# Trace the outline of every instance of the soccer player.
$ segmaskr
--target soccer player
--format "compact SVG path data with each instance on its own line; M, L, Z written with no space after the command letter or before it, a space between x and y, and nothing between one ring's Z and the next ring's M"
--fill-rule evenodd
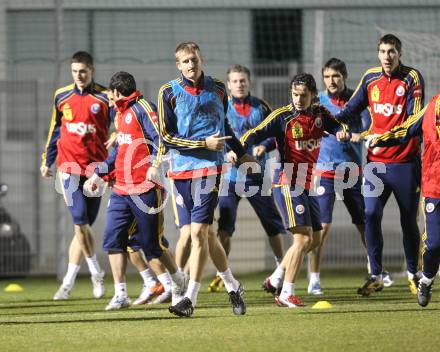
M125 272L127 261L126 253L128 242L127 230L131 226L137 226L137 238L151 268L158 274L158 278L166 288L168 273L160 273L160 267L161 261L170 273L173 281L173 299L177 300L184 289L185 281L169 253L163 240L163 223L161 179L158 168L163 151L158 129L156 122L157 114L154 106L143 98L140 92L136 90L136 83L133 76L126 72L118 72L112 76L109 87L112 91L118 113L115 119L115 124L117 131L117 145L107 159L97 168L97 172L87 180L85 187L90 192L96 192L102 182L99 176L107 174L114 168L116 173L116 181L109 202L105 227L103 248L108 252L115 284L115 293L105 310L114 310L128 307L131 303L127 295Z
M235 165L238 156L232 151L228 151L227 156L228 161L234 165L224 176L225 181L223 185L228 187L226 195L221 192L219 199L220 215L218 221L218 236L228 257L231 249L231 238L234 232L238 206L243 195L239 193L250 187L259 187L259 192L247 198L257 215L268 237L270 245L275 256L276 265L278 266L283 256L282 235L286 233L282 221L275 204L272 195L266 196L262 195L262 177L255 174L244 175L240 173ZM250 72L248 68L240 65L233 65L227 71L227 85L230 93L227 117L235 136L239 138L250 129L255 127L259 124L270 114L271 110L267 103L256 97L250 95ZM275 142L272 137L254 146L250 146L247 152L257 158L262 167L261 174L264 175L264 168L267 158L267 153L275 148ZM220 277L216 276L209 286L207 291L218 292L223 282Z
M218 192L224 158L225 141L236 154L239 162L255 161L245 151L234 135L226 119L228 104L224 84L202 72L202 58L200 49L195 42L186 42L178 45L175 51L176 65L181 74L180 78L173 80L162 86L159 92L158 101L160 132L166 146L174 153L168 175L172 183L174 203L176 206L177 222L182 231L191 233L191 252L189 260L190 278L185 298L177 304L170 307L170 312L180 316L191 316L196 305L202 274L208 255L208 228L213 222L214 210L218 202ZM233 276L227 262L225 252L220 250L210 254L229 295L234 314L241 315L246 311L242 297L243 287Z
M427 106L414 115L409 117L402 125L395 127L390 131L372 139L370 146L376 152L381 151L375 147L387 147L395 145L399 143L406 143L412 138L418 136L423 135L424 148L422 162L422 181L421 181L423 200L422 199L425 223L425 232L422 237L423 242L422 253L422 275L419 281L418 288L418 304L424 307L427 306L431 298L431 293L436 273L438 272L440 263L440 181L439 177L440 163L440 93L438 93Z
M138 271L143 281L143 284L141 292L139 296L133 303L133 305L153 304L157 304L171 300L171 286L170 284L165 287L158 279L155 272L150 268L137 238L137 226L134 224L129 227L127 234L128 238L127 252L129 260ZM109 99L109 105L112 109L113 115L117 114L117 110L112 91L108 89L106 93ZM106 144L107 149L115 145L117 138L117 133L113 132ZM108 185L112 187L116 181L114 169L110 174ZM160 274L165 273L166 269L162 264ZM170 283L170 280L162 280L163 282Z
M336 197L335 184L335 177L342 177L342 181L346 182L347 174L337 175L336 168L344 163L355 163L358 167L357 181L353 187L345 188L341 195L344 203L359 233L363 245L366 249L364 234L365 228L364 201L361 191L362 180L361 176L362 156L362 146L360 142L360 132L367 130L371 123L370 115L367 109L360 114L360 119L350 122L349 127L352 137L351 141L340 142L331 134L325 135L321 142L320 150L316 168L317 181L315 186L320 210L322 229L320 244L309 254L310 266L310 279L308 289L309 294L318 295L322 294L320 282L320 265L323 248L331 226L333 209ZM346 87L346 81L348 74L345 63L337 58L331 58L324 65L322 69L322 76L326 90L319 92L318 98L321 104L334 115L342 109L353 94L353 90ZM385 286L390 286L392 281L388 272L382 272Z
M403 243L407 267L408 281L411 293L417 294L418 279L419 232L417 221L417 216L420 193L420 145L418 136L401 145L383 148L378 153L373 154L371 149L368 150L367 163L381 163L385 168L384 173L372 168L372 175L364 175L365 182L364 187L374 191L369 195L364 197L365 201L365 213L366 221L365 234L371 271L371 275L367 280L358 290L359 294L366 296L383 288L382 267L383 235L381 225L383 214L383 210L391 194L395 195L400 211L400 219L403 235ZM402 51L401 41L395 36L390 33L380 38L377 48L378 56L381 66L372 68L366 71L353 95L345 107L336 117L342 121L350 119L356 119L365 108L369 107L372 115L372 123L369 133L374 134L381 134L404 122L411 115L418 113L423 105L424 91L424 84L422 76L416 69L403 65L400 60ZM384 187L383 192L377 192L371 180L372 176L382 181Z
M57 159L57 169L61 176L66 203L72 217L74 225L74 237L71 242L69 250L69 262L67 272L59 289L54 295L53 300L63 300L68 299L80 267L81 260L85 257L90 272L93 285L93 295L97 298L104 296L104 273L97 260L95 250L95 236L91 227L95 220L98 213L101 197L88 197L83 194L83 185L86 179L86 170L90 163L103 161L107 156L106 143L110 123L109 110L109 101L104 91L106 89L93 81L94 68L92 56L85 51L75 52L71 59L71 71L74 83L55 91L52 119L45 149L42 155L41 174L44 178L50 178L54 175L50 168Z
M280 265L271 276L266 279L265 289L275 293L279 288L284 277L281 291L275 298L277 305L291 308L303 306L303 302L295 293L295 282L305 255L319 244L321 226L319 209L319 205L316 198L311 194L313 169L318 157L321 140L326 132L337 135L338 140L345 140L351 138L344 125L340 123L322 106L314 103L317 97L316 83L312 75L306 73L294 76L290 83L292 103L280 108L271 113L260 125L244 134L241 140L245 147L257 144L270 137L275 137L280 155L281 172L274 190L274 195L283 216L287 228L292 232L294 241L286 253Z

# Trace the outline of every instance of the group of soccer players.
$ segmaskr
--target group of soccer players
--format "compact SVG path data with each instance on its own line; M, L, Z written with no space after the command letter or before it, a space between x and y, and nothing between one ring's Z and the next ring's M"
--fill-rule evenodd
M392 284L389 274L382 267L383 239L381 225L384 207L391 193L395 194L400 210L409 286L422 306L428 305L434 278L440 263L440 249L438 205L440 191L436 182L437 151L440 147L440 98L436 97L427 108L422 109L424 94L423 79L418 71L401 63L401 41L390 33L378 40L378 56L381 66L367 70L354 92L346 87L347 70L343 61L332 57L321 69L326 90L318 93L315 80L311 74L296 74L290 82L291 103L272 111L268 104L250 94L250 70L240 65L232 65L227 72L228 97L224 83L203 73L203 55L195 42L180 43L175 52L176 65L181 75L161 87L156 105L145 99L137 89L134 77L126 72L118 72L111 77L108 89L95 83L93 59L87 52L74 53L71 68L74 83L55 92L53 114L41 168L42 177L52 177L51 165L56 161L65 200L74 222L74 236L70 246L67 272L54 300L68 299L82 260L86 260L91 274L94 297L104 296L104 274L96 258L95 239L91 226L96 218L102 193L108 184L113 188L107 209L103 248L108 254L114 281L115 293L105 310L126 308L132 304L128 297L125 274L128 259L134 264L145 282L140 296L133 304L172 302L169 311L178 316L191 316L196 305L204 268L209 256L217 269L217 275L209 287L209 291L219 291L224 284L235 315L246 314L242 285L232 274L228 261L239 201L243 196L248 198L267 234L276 260L276 270L264 281L264 289L274 294L276 305L292 308L304 305L295 292L295 282L305 256L309 255L309 294L323 295L320 283L320 262L324 243L330 228L336 195L342 197L368 253L369 278L358 290L359 295L367 296ZM170 198L181 236L176 247L176 260L170 253L163 226L163 207ZM420 234L417 225L421 171L419 135L423 132L425 141L422 187L426 227L423 239L423 272L418 272ZM293 236L293 243L284 254L281 237L289 231ZM361 139L368 144L367 165L362 169ZM272 150L278 150L278 160L268 168L268 153ZM214 212L219 204L218 233L213 228ZM272 193L263 186L271 168ZM115 130L113 137L108 138L112 122ZM189 280L182 269L188 264ZM361 187L364 178L364 196Z

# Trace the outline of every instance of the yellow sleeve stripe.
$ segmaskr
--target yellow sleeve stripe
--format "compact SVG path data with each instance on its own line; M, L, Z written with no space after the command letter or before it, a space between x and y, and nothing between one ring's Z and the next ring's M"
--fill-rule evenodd
M54 96L53 102L53 106L51 120L48 134L46 142L44 151L42 154L42 166L46 166L46 161L47 149L49 145L51 139L56 125L57 113L56 97L60 94L73 89L74 85L75 84L71 84L69 85L64 87L56 90ZM70 93L68 96L63 99L64 100L70 96Z
M158 112L159 116L160 132L163 139L168 143L186 147L201 148L206 147L206 141L192 141L184 139L173 137L166 131L164 116L163 99L163 91L172 86L169 84L164 84L159 91L158 100Z
M370 69L369 69L365 72L357 86L350 99L351 100L357 93L362 86L363 81L365 76L366 76L371 73L376 73L381 72L382 68L380 67L374 67Z
M69 90L73 90L74 88L74 84L70 84L66 86L58 89L55 92L54 97L56 97L56 96Z
M159 142L158 151L156 157L156 158L152 164L157 167L160 163L164 154L165 150L162 140L160 136L160 132L158 127L157 122L153 121L150 115L150 113L154 112L150 105L145 99L140 99L139 102L142 108L146 111L147 115L155 129L157 134L159 135Z
M144 109L148 116L157 133L159 134L159 131L157 123L151 119L150 113L153 113L153 110L148 102L144 99L141 99L138 101L142 108Z
M416 113L421 110L422 106L421 107L422 101L422 97L420 96L415 98L414 99L413 113ZM421 82L418 72L414 70L410 70L409 73L410 76L413 77L415 87L416 86L421 84Z
M408 131L409 128L423 117L428 105L427 105L415 115L411 115L402 125L398 126L395 127L388 132L376 138L376 141L385 141L391 139L403 138L407 135Z
M371 121L368 130L361 133L361 136L364 137L369 136L367 135L371 134L372 129L373 125L373 119L374 119L370 106L367 107L367 108L369 112Z
M268 115L266 119L262 121L259 125L254 128L249 130L240 138L240 143L244 144L249 136L254 133L262 129L266 126L279 115L284 112L288 112L292 109L292 105L290 104L286 106L284 106L273 111L272 113Z
M438 97L437 95L435 106L435 115L437 118L440 114L440 94Z

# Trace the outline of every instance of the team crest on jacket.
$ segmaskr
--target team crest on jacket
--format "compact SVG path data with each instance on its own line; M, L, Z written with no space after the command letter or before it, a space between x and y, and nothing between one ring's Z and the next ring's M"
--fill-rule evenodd
M396 95L400 97L404 96L405 94L405 88L402 86L398 86L396 90Z
M73 120L73 116L72 111L69 105L69 104L66 103L63 107L62 111L63 117L65 120L69 121Z
M99 113L99 112L101 109L100 105L97 103L95 103L91 105L90 109L93 114L95 114Z
M301 126L298 122L295 122L294 127L293 125L292 132L293 138L298 139L303 137L303 130Z
M317 189L317 194L321 196L322 195L325 193L325 187L323 186L319 186Z
M377 85L375 85L372 90L371 93L371 101L374 102L378 102L380 98L380 91Z
M301 204L299 205L297 205L295 209L296 213L300 215L304 213L305 211L305 207Z
M321 128L322 126L322 119L319 117L317 117L314 122L314 123L317 128Z
M129 113L125 116L125 122L126 124L130 124L132 121L132 115L133 114Z
M432 213L434 211L435 207L435 205L434 204L430 202L431 203L427 203L426 205L426 209L425 207L427 213Z

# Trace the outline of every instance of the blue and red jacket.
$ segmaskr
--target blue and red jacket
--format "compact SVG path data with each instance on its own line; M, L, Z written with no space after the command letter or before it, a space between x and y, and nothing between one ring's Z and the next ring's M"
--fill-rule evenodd
M81 92L74 83L59 89L55 93L52 117L45 149L42 155L42 165L50 167L57 159L57 167L61 171L73 174L85 175L88 167L91 163L103 161L107 156L107 150L104 144L108 138L108 132L111 121L109 110L109 101L103 86L93 83ZM87 171L93 173L94 167Z
M161 87L158 98L159 125L162 138L165 145L172 153L170 168L168 176L174 179L188 179L221 173L224 162L224 151L219 152L208 150L206 146L206 138L217 133L221 136L231 136L232 138L226 141L229 147L236 152L238 158L244 155L245 151L231 129L225 115L228 108L228 102L224 84L218 80L202 74L197 85L183 77L171 81Z
M263 100L250 95L243 99L238 99L232 96L229 97L229 105L227 113L227 118L234 133L237 138L241 138L247 131L258 126L272 111L268 104ZM242 175L238 173L238 168L234 166L225 174L224 178L234 182L259 182L261 179L261 175L264 175L264 169L267 159L267 153L275 149L276 147L274 138L269 138L258 144L265 146L266 152L258 158L258 160L262 168L261 174L254 174ZM256 146L249 146L246 152L251 155L253 154L253 148Z
M244 134L240 141L246 146L257 144L266 139L271 137L275 137L277 146L280 156L281 172L278 180L275 180L278 185L287 184L295 186L295 184L305 189L310 189L313 171L319 154L321 140L326 132L333 134L341 130L346 130L345 126L332 117L329 111L320 105L312 105L308 110L301 112L297 111L291 103L276 110L269 115L260 125Z
M114 168L115 174L116 182L113 188L113 192L122 195L142 194L157 186L155 183L146 180L147 172L151 165L158 166L163 153L163 146L161 142L158 128L156 107L151 103L144 99L138 90L131 95L116 102L116 111L115 124L117 136L116 145L109 156L97 170L98 175L104 175L110 173Z
M408 117L415 114L420 111L423 105L424 95L424 83L421 74L416 70L410 67L400 64L390 76L386 75L381 66L367 70L346 106L341 112L336 115L336 118L344 122L350 119L356 119L365 108L369 107L371 111L372 124L369 134L382 134L389 131L394 127L403 124ZM406 162L411 161L420 154L420 142L417 136L404 144L396 146L384 148L374 155L370 149L368 152L368 160L387 163Z
M379 147L385 147L407 142L417 136L423 135L424 147L422 161L422 193L424 197L428 197L440 199L440 102L440 94L437 94L430 103L416 114L410 117L401 125L394 128L381 136L374 139L373 144Z
M322 177L330 178L334 178L336 167L341 164L347 162L353 162L361 166L362 162L362 144L359 142L355 143L349 141L339 142L334 135L326 134L321 142L320 151L315 172ZM338 95L333 95L327 91L320 92L318 96L320 102L332 115L336 115L345 105L353 94L353 90L346 88ZM360 119L350 120L348 124L350 132L359 133L368 130L371 124L371 117L367 108L360 115Z

